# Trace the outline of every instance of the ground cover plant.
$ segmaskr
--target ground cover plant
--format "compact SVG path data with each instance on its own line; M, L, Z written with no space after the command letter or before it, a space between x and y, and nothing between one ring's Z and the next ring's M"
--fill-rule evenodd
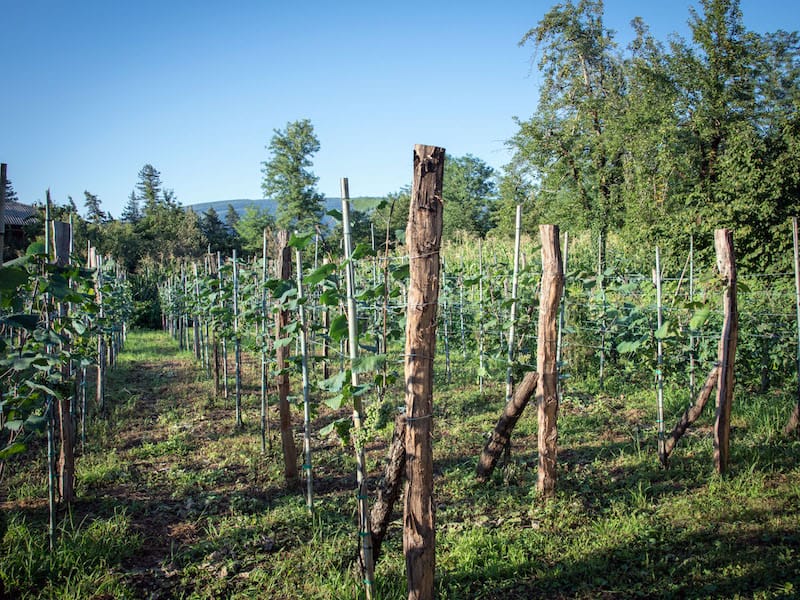
M735 413L732 470L726 478L713 474L708 416L683 439L668 471L659 467L654 445L652 393L619 388L590 394L575 387L565 395L561 408L559 489L554 500L546 504L536 494L535 424L528 415L519 422L509 457L486 485L475 482L476 459L505 396L502 384L488 384L482 396L475 384L456 383L438 385L434 434L438 566L436 587L439 598L622 597L792 597L800 584L799 550L800 443L778 434L790 402L783 392L740 394ZM354 457L334 438L317 433L335 414L322 406L314 427L316 509L309 515L301 489L285 489L278 449L261 454L257 361L244 364L243 428L236 428L232 402L219 399L193 357L164 333L138 331L131 334L117 369L109 373L109 394L116 398L110 417L93 425L85 452L77 461L78 499L70 514L62 515L57 551L48 553L43 471L28 463L7 478L8 499L2 507L8 521L0 572L9 597L106 598L193 598L274 596L279 597L357 598L364 594L354 561L358 543L353 533L356 509ZM399 519L391 525L376 572L378 596L398 599L406 594ZM373 483L379 473L391 430L386 426L366 448ZM445 381L442 365L437 363L436 381Z

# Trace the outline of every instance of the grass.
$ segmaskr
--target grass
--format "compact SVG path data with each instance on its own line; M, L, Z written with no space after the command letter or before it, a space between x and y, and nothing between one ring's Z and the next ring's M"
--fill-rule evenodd
M484 486L473 478L477 456L503 405L504 385L488 383L484 397L471 382L455 377L451 386L436 384L434 437L437 532L437 593L439 598L795 598L800 588L800 444L779 434L791 400L788 394L750 394L739 388L734 410L730 473L722 478L713 472L709 411L679 443L667 471L659 467L655 451L654 392L620 386L607 393L589 392L572 380L560 409L558 494L546 503L536 493L536 425L532 406L516 426L510 455ZM315 513L309 515L300 491L285 489L273 398L271 451L261 454L256 373L245 371L244 428L235 429L232 401L217 398L188 353L178 351L166 334L134 331L109 382L109 416L92 420L85 451L78 457L78 501L71 514L63 514L55 554L47 549L44 469L40 454L32 453L10 465L4 509L9 528L0 548L0 576L10 597L31 598L362 598L364 592L353 562L357 548L354 462L351 449L330 438L314 437ZM400 515L390 528L376 572L378 597L395 599L407 596ZM378 477L391 433L387 426L367 447L372 481ZM670 425L683 407L680 390L666 390ZM295 415L296 445L301 448L299 412ZM329 411L321 406L319 422L329 420Z

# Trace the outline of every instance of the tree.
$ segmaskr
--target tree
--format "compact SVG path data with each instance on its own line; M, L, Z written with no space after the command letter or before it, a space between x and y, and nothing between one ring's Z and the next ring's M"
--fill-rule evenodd
M128 197L128 201L125 206L121 215L121 220L124 222L134 224L138 223L142 217L139 200L134 190Z
M236 228L240 220L240 215L233 205L228 203L225 219L225 224L228 230L229 242L229 249L235 249L241 251L242 241Z
M540 220L539 212L535 202L533 185L518 166L512 162L504 167L503 172L499 177L498 197L491 207L491 219L493 226L493 230L508 237L514 237L516 224L516 206L520 204L523 206L523 226L525 231L534 232Z
M462 157L453 157L445 163L444 176L443 198L446 208L444 215L444 238L451 238L455 232L459 231L471 233L483 237L491 227L491 207L497 192L494 169L479 158L468 154Z
M306 231L311 230L320 223L323 213L323 197L315 188L318 178L309 169L312 165L311 157L319 150L320 145L309 119L287 123L286 130L276 130L268 147L272 157L267 161L262 163L262 188L265 198L274 199L277 203L277 224L280 228L295 229Z
M87 210L86 219L93 224L98 225L106 220L106 215L100 208L101 202L96 194L91 194L88 190L84 191L85 199L84 203Z
M5 202L19 202L19 199L13 187L12 183L10 179L6 179L5 184Z
M263 244L263 233L264 229L271 229L274 225L274 220L267 210L256 206L248 206L243 217L239 219L235 227L242 248L245 252L258 254L262 252Z
M153 212L158 205L162 203L161 192L161 173L150 164L145 164L138 173L139 181L136 185L138 192L138 198L145 203L143 210L145 215Z
M519 130L510 143L515 152L515 160L528 165L535 179L540 182L538 201L547 220L582 227L590 227L604 240L611 229L620 224L621 208L619 189L624 141L615 129L623 109L624 85L621 60L616 53L612 33L603 24L603 0L569 0L553 7L534 28L525 34L519 45L534 43L541 56L538 64L543 76L537 113L527 121L518 121Z
M709 243L701 244L709 247L713 229L724 227L735 229L737 233L737 251L743 259L739 264L766 269L767 259L782 244L772 240L774 229L800 206L796 185L782 168L787 164L796 170L797 158L787 151L796 132L792 125L800 96L798 35L783 32L762 36L746 30L738 0L700 0L700 10L690 9L691 42L680 40L673 42L670 66L679 94L677 109L682 146L689 165L685 174L689 184L681 195L685 221Z
M400 190L387 194L385 205L372 211L371 216L377 235L381 241L381 245L385 243L386 232L388 226L390 243L395 242L404 243L405 235L405 229L407 224L410 205L411 191L410 186L403 186Z
M229 230L219 217L215 209L211 207L200 217L200 228L210 248L211 252L219 252L230 253L232 241Z

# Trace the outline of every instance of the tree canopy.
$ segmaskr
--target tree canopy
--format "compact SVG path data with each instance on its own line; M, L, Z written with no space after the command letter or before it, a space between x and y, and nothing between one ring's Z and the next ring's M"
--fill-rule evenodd
M797 33L758 34L746 29L738 0L703 0L689 13L690 39L673 38L667 46L654 39L641 19L633 19L634 40L623 52L617 48L613 32L604 27L602 0L569 0L554 6L520 43L535 45L543 78L537 110L529 119L518 120L518 131L509 143L514 153L510 169L532 183L540 216L565 227L591 228L600 235L615 231L634 250L658 243L672 252L685 252L689 232L709 241L715 227L735 228L742 259L757 267L767 265L766 257L788 244L787 236L773 235L800 206L797 183L798 157L791 149L797 147L797 109L800 104L800 45Z
M320 149L320 143L315 135L313 126L308 119L289 122L284 130L275 129L269 146L270 158L262 164L262 188L265 198L277 200L277 225L282 228L304 230L311 230L320 224L323 213L323 197L316 189L317 178L310 169L312 164L311 158Z

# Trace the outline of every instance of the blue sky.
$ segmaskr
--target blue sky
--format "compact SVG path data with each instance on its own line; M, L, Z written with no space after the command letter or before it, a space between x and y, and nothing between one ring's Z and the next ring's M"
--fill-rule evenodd
M323 2L123 0L81 1L0 0L3 28L0 44L3 90L0 94L0 161L8 163L8 174L22 202L42 200L48 187L59 204L70 194L83 211L84 189L100 196L103 208L118 217L144 163L152 163L183 205L216 200L261 197L261 167L272 132L301 117L311 119L321 144L313 166L322 194L338 197L338 178L349 177L351 196L384 195L410 182L412 149L415 142L445 146L449 155L473 154L499 169L509 158L504 142L515 133L514 116L530 117L537 103L538 76L532 61L533 48L516 45L554 3L550 0L402 2ZM660 40L674 31L686 36L689 0L606 0L606 25L616 30L621 45L630 38L629 19L641 15ZM758 32L800 29L800 3L795 0L741 0L745 24Z

